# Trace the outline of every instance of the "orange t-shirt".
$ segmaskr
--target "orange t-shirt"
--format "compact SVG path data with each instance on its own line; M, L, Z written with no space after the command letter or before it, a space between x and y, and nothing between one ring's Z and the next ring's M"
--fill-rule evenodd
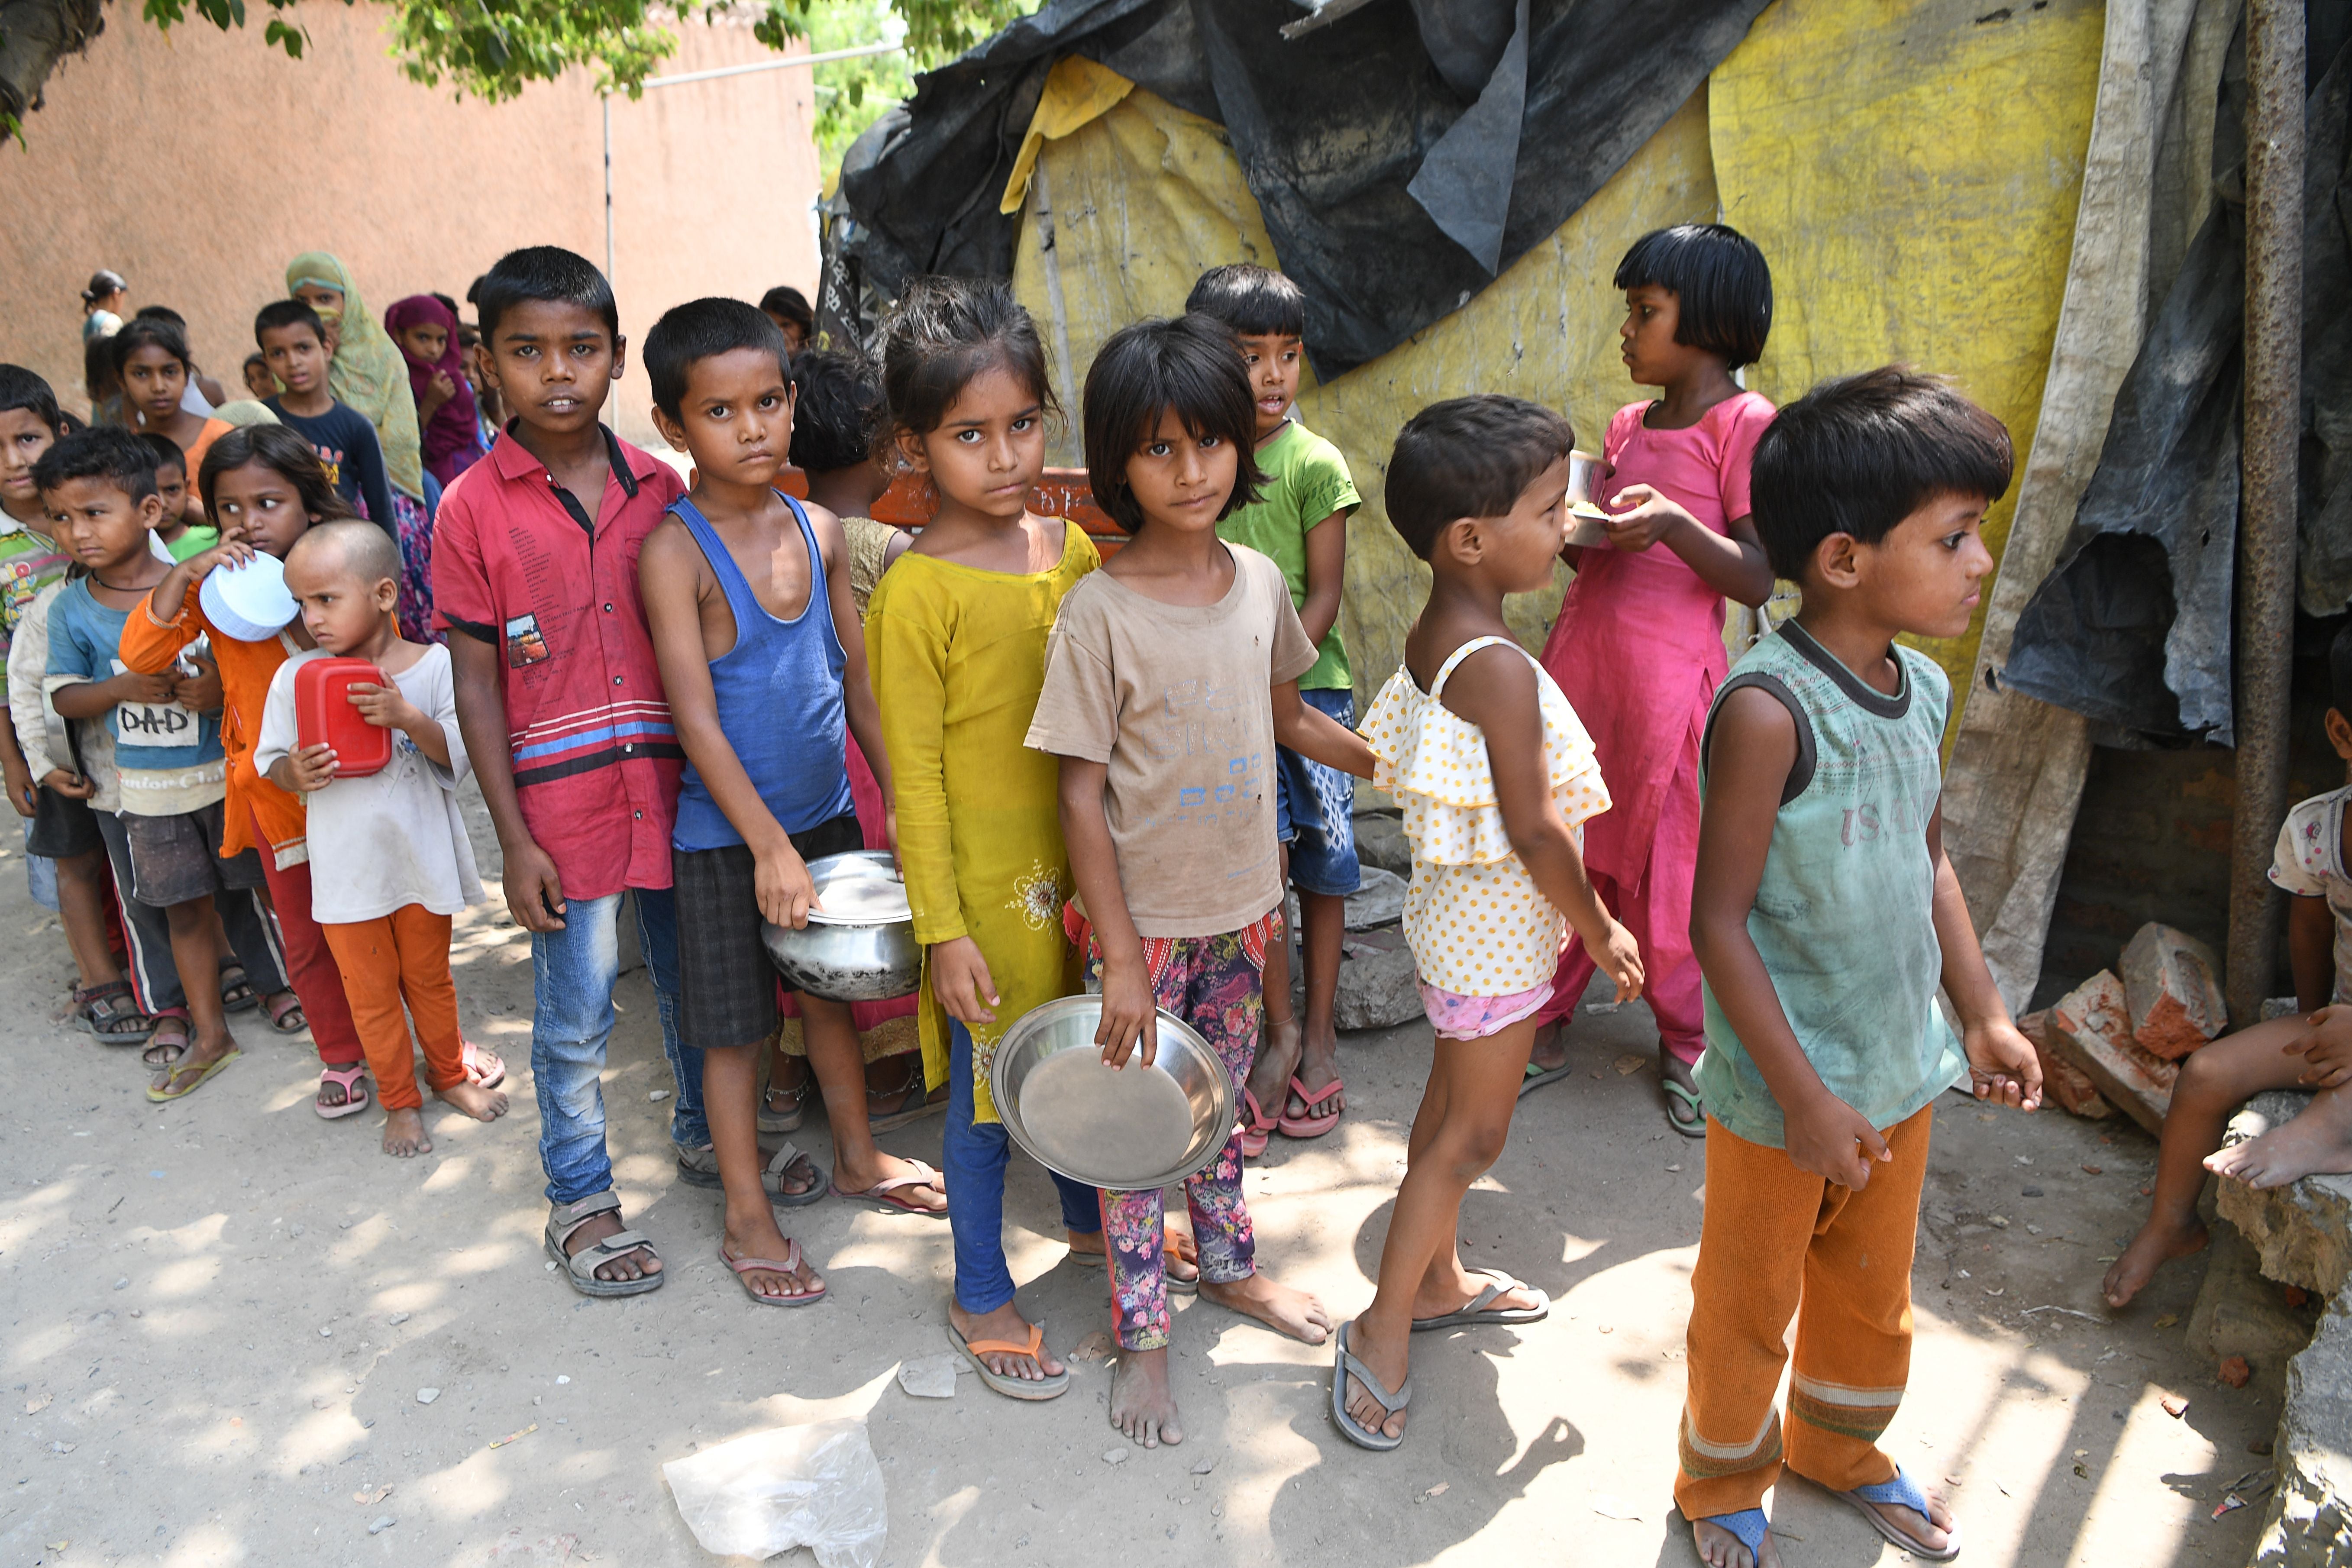
M152 598L127 616L117 654L127 669L143 673L162 673L199 637L207 637L223 682L224 706L219 736L227 760L227 792L222 854L228 857L254 845L251 827L257 822L279 868L307 860L306 813L302 803L262 776L254 766L253 756L270 681L282 663L302 648L287 631L261 643L231 638L211 626L200 605L198 578L190 582L178 615L169 621L156 619Z

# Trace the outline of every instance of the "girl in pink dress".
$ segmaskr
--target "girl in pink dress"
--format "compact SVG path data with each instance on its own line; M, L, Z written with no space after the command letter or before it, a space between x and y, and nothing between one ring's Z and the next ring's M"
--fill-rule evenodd
M1636 939L1661 1038L1661 1068L1668 1123L1686 1137L1704 1137L1704 1113L1691 1072L1704 1044L1699 972L1687 934L1699 826L1697 765L1704 717L1726 668L1723 599L1761 605L1774 581L1748 513L1749 458L1774 410L1767 398L1738 387L1732 373L1760 356L1770 326L1771 289L1767 261L1753 243L1727 226L1682 225L1647 234L1630 249L1613 277L1629 307L1620 332L1632 381L1663 389L1663 397L1622 407L1609 424L1602 452L1608 473L1591 487L1607 518L1608 543L1563 552L1577 572L1540 659L1588 727L1615 809L1588 824L1584 855L1595 892ZM1565 1029L1596 965L1575 942L1561 958L1522 1090L1567 1076Z

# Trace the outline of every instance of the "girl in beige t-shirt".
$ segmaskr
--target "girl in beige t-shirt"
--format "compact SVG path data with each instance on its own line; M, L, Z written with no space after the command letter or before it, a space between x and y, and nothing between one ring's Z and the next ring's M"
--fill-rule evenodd
M1261 976L1267 942L1279 939L1282 890L1276 837L1273 772L1276 742L1357 775L1370 775L1372 755L1359 737L1299 700L1296 680L1316 662L1277 566L1254 550L1221 543L1214 526L1256 489L1251 385L1230 333L1205 316L1139 322L1112 336L1089 371L1085 392L1085 446L1095 499L1134 539L1063 600L1048 650L1047 671L1026 744L1060 757L1060 810L1078 896L1073 917L1092 921L1087 961L1104 997L1097 1039L1107 1063L1119 1067L1141 1042L1147 1065L1156 1047L1155 1010L1166 1009L1201 1034L1238 1084L1249 1076L1264 1020ZM1111 1400L1112 1422L1146 1447L1182 1438L1166 1358L1169 1331L1162 1205L1158 1189L1101 1194L1120 1358ZM1319 1301L1257 1272L1237 1131L1184 1186L1198 1250L1200 1293L1311 1344L1325 1341L1331 1322Z

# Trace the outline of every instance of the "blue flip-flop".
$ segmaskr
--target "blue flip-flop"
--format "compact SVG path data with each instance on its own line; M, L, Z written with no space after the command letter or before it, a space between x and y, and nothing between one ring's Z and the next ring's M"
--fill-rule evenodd
M1930 1562L1948 1562L1958 1556L1961 1546L1957 1524L1945 1531L1948 1540L1942 1549L1930 1548L1887 1519L1873 1504L1890 1504L1912 1510L1923 1518L1929 1518L1928 1502L1922 1489L1898 1465L1896 1475L1889 1481L1831 1493L1861 1514L1884 1539L1919 1558Z
M1760 1564L1762 1546L1769 1531L1769 1521L1761 1508L1752 1508L1742 1510L1690 1521L1694 1528L1694 1547L1696 1548L1696 1526L1699 1523L1711 1524L1730 1533L1748 1550L1752 1561Z

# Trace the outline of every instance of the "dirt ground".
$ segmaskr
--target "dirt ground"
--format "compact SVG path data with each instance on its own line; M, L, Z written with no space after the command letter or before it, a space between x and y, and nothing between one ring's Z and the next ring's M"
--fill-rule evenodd
M513 1114L491 1126L428 1110L434 1153L405 1163L378 1154L379 1113L329 1124L311 1113L316 1059L247 1016L235 1025L247 1055L184 1104L148 1107L135 1057L55 1021L71 964L11 845L0 869L0 1563L691 1563L709 1561L679 1521L658 1466L751 1430L840 1415L865 1417L888 1488L888 1565L1095 1564L1109 1544L1143 1562L1397 1565L1439 1561L1683 1565L1696 1561L1670 1501L1687 1287L1702 1213L1703 1149L1664 1131L1643 1010L1582 1017L1572 1047L1582 1072L1523 1101L1508 1150L1465 1210L1468 1250L1549 1290L1558 1305L1544 1324L1423 1336L1409 1441L1391 1456L1347 1446L1327 1417L1329 1357L1201 1301L1177 1299L1175 1374L1191 1436L1180 1448L1133 1449L1104 1422L1107 1364L1081 1364L1059 1403L1020 1405L962 1378L952 1401L916 1400L893 1381L900 1361L940 1353L951 1259L945 1224L826 1201L789 1218L832 1284L832 1300L804 1311L755 1308L718 1264L716 1197L675 1179L653 999L642 972L628 977L604 1091L626 1211L668 1259L667 1288L622 1302L583 1300L546 1270L529 1055L529 947L493 905L459 921L456 970L468 1029L512 1063ZM2278 1368L2231 1391L2182 1342L2201 1265L2177 1266L2116 1321L2098 1305L2096 1279L2138 1215L2155 1147L2129 1125L1992 1112L1942 1100L1916 1278L1917 1336L1910 1395L1886 1443L1918 1475L1948 1480L1975 1564L2242 1564L2263 1508L2208 1517L2276 1423ZM1348 1316L1366 1303L1431 1038L1419 1024L1346 1041L1349 1111L1328 1139L1276 1144L1247 1179L1262 1262ZM1063 1352L1109 1319L1100 1275L1066 1261L1050 1183L1016 1155L1006 1237L1024 1306ZM1792 1480L1774 1506L1783 1562L1841 1567L1901 1560L1830 1498ZM894 1152L937 1160L936 1118L885 1138ZM814 1115L796 1141L826 1162L824 1123Z

